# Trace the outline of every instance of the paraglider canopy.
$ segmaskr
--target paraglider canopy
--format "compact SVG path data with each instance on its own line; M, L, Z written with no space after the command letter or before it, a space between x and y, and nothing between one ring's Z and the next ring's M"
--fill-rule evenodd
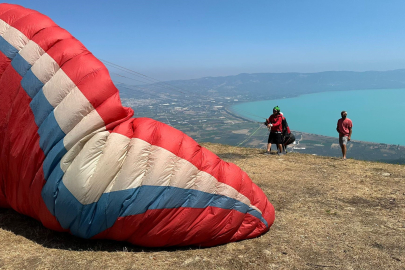
M223 161L182 132L160 122L147 118L132 118L134 110L122 106L117 88L113 85L106 67L87 50L81 43L47 17L35 11L15 5L0 4L0 119L0 206L9 207L39 220L47 227L59 231L67 231L83 238L105 238L128 241L135 244L148 246L197 245L210 246L255 237L266 232L274 221L274 209L261 189L254 184L245 172L235 165Z

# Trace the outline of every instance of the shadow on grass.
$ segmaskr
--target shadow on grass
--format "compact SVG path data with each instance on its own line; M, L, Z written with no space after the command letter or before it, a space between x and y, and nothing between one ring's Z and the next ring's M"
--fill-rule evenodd
M65 232L58 232L45 228L39 221L24 215L18 213L11 209L0 208L0 229L6 230L30 240L46 248L59 249L75 251L94 251L117 252L155 252L164 251L169 252L173 251L199 249L205 249L197 246L179 247L155 248L142 247L133 245L131 243L125 242L102 239L84 239L77 237Z

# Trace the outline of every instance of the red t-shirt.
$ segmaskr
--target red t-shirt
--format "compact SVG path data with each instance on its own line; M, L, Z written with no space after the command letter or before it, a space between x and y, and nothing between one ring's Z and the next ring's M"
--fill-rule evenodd
M275 115L273 114L267 119L267 123L271 123L273 126L271 128L271 132L282 132L282 115L280 114Z
M341 136L346 137L349 135L350 131L349 129L352 128L353 125L351 120L348 118L344 119L342 118L338 120L337 124L338 130Z

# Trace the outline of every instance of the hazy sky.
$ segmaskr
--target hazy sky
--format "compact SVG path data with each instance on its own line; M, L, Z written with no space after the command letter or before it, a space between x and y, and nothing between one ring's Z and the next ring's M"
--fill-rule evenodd
M18 4L38 11L48 16L78 39L97 57L161 80L187 79L208 76L235 75L241 73L276 72L313 72L335 70L363 71L368 70L387 70L405 68L405 0L246 0L242 1L234 0L118 0L112 1L78 0L21 0L7 2Z

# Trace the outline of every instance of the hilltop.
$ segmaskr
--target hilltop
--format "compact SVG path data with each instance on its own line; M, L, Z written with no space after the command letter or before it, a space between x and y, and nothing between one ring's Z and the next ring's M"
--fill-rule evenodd
M248 173L251 178L266 194L276 209L276 220L269 232L259 238L203 249L196 247L157 249L140 248L126 243L101 240L83 240L67 234L54 232L46 229L38 222L8 209L0 209L0 269L46 268L53 269L102 269L106 268L129 269L339 269L402 269L405 265L405 166L356 160L351 159L344 161L337 158L295 153L290 153L281 157L274 155L266 156L258 149L236 147L211 143L203 145L225 160L236 164Z

